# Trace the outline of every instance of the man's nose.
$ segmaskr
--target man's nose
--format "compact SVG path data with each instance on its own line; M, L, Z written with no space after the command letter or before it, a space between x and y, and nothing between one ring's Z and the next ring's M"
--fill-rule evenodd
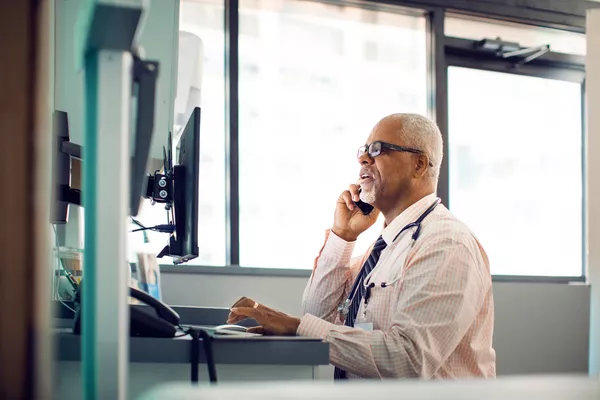
M374 160L368 153L367 151L358 158L359 165L372 165L374 161Z

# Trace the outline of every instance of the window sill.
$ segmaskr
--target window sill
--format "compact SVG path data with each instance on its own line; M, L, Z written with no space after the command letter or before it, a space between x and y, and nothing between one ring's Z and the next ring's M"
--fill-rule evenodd
M164 274L174 273L172 274L184 273L191 274L224 275L260 276L296 277L302 277L306 278L310 277L312 270L306 269L302 270L279 268L263 268L251 267L229 266L209 266L189 265L185 266L167 265L160 265L160 271Z
M312 270L306 269L302 270L279 268L244 267L236 266L211 266L189 265L180 266L170 265L160 265L161 274L195 274L218 275L264 276L285 277L301 277L306 278L310 277ZM566 277L552 276L530 276L508 275L492 275L492 282L529 283L547 283L570 284L586 284L586 278L583 276Z

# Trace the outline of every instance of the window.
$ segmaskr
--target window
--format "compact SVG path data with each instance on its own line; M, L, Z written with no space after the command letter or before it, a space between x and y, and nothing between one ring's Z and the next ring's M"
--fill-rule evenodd
M200 106L202 110L201 123L200 157L199 234L199 257L190 261L185 265L200 265L223 266L226 260L225 173L225 150L224 53L225 49L224 38L223 2L216 0L183 0L180 5L179 40L179 50L175 104L174 127L174 150L178 142L178 138L194 107ZM138 249L143 246L157 253L168 243L168 235L147 231L148 244L144 245L142 235L130 235L131 248ZM165 223L168 218L164 207L159 204L152 206L146 201L138 219L147 226ZM160 260L161 264L172 263L169 257Z
M427 82L426 21L424 17L302 1L240 0L239 75L239 108L240 262L241 266L297 269L310 268L323 242L325 229L331 227L335 203L340 193L356 180L359 168L355 154L377 121L388 113L409 112L427 113ZM382 225L378 224L367 233L362 235L356 251L364 250L378 235Z
M493 21L480 18L459 16L446 16L444 29L447 36L458 37L467 39L480 40L485 38L492 39L499 37L504 41L519 43L523 47L532 47L549 44L552 51L557 52L578 55L586 55L586 39L584 34L552 29L505 22L494 20Z
M200 178L200 256L188 264L223 266L226 262L227 205L239 203L239 210L232 210L232 259L244 267L308 270L323 243L325 230L332 226L335 204L340 192L357 179L356 149L363 144L375 123L386 114L397 112L429 113L435 93L448 93L448 106L438 110L448 146L448 168L439 184L442 197L449 200L451 211L468 224L488 250L493 275L581 277L583 261L582 81L584 73L585 35L455 14L445 14L445 67L429 59L427 15L434 15L429 33L436 34L439 9L423 12L374 3L362 7L356 3L298 0L238 0L238 28L231 31L232 48L238 48L237 78L229 82L237 95L228 100L239 110L230 133L226 131L225 40L225 9L223 0L182 0L180 7L180 52L175 110L175 132L183 126L193 106L200 104L203 109ZM549 44L551 52L528 57L516 55L506 57L472 45L483 38L496 38L532 47ZM232 158L240 173L230 193L226 178L227 152L225 137L237 141L239 153ZM354 254L365 251L382 229L382 220L360 237ZM164 210L157 205L145 212L153 223L164 223ZM429 65L447 69L447 76L435 70L437 79L428 83ZM238 192L239 199L227 197Z
M471 228L481 241L491 261L492 275L572 276L580 276L582 272L582 120L581 84L579 83L456 67L448 67L449 160L449 183L451 211Z

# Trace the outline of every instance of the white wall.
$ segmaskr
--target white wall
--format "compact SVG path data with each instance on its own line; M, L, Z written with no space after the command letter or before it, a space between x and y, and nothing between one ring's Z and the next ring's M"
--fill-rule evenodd
M591 340L589 361L591 374L600 374L600 157L597 157L600 153L600 9L588 11L587 18L586 92L587 96L587 173L588 235L588 274L590 283L592 287L590 336Z
M156 98L155 126L151 157L162 159L162 146L166 145L168 131L172 128L173 112L173 102L175 86L174 80L176 68L177 38L179 11L179 0L149 0L150 6L140 38L140 43L145 52L144 59L160 61ZM67 112L69 117L70 132L71 140L76 143L83 144L84 80L83 73L75 68L74 41L73 30L81 0L55 0L56 30L55 63L55 108Z
M507 283L495 282L494 286L495 306L495 322L494 345L497 352L497 374L576 373L586 373L588 368L589 286L579 285L528 283ZM246 296L290 314L301 316L301 297L307 278L206 274L162 273L162 291L165 302L174 305L194 305L228 307L241 296Z

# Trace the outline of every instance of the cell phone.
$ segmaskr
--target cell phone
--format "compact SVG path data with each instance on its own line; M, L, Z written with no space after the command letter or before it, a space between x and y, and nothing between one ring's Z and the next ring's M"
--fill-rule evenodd
M354 203L361 211L364 215L368 215L374 208L375 207L371 205L367 203L366 203L359 199L359 201ZM359 188L359 195L361 191Z

